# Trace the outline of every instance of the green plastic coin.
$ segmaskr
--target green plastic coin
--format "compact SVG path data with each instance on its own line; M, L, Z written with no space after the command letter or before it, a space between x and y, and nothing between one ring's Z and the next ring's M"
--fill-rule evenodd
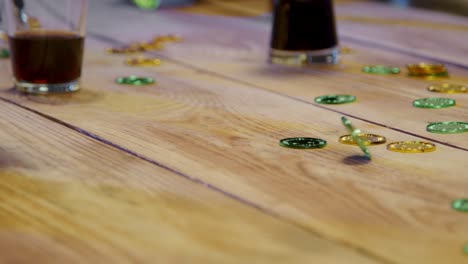
M391 74L399 74L401 71L399 67L390 66L380 65L367 65L369 66L365 66L362 68L362 72L372 74L388 75Z
M133 1L139 8L146 9L155 9L160 6L161 0L133 0Z
M297 138L288 138L280 140L279 145L283 147L289 148L300 149L309 149L324 148L327 144L326 140L315 138L307 138L299 137Z
M420 99L413 101L413 105L414 107L423 108L444 108L451 107L456 105L456 101L454 99L446 98L422 98L424 99Z
M351 103L355 101L356 101L356 97L351 95L323 95L325 96L320 96L315 98L314 100L316 103L325 104L342 104Z
M466 122L439 122L435 123L432 123L427 126L426 129L428 132L442 134L454 134L468 132L468 123Z
M363 152L367 158L371 159L371 155L370 152L366 146L365 142L364 142L360 136L362 130L354 128L350 120L349 121L346 117L342 117L341 119L343 124L348 130L351 134L353 140L360 148Z
M8 50L4 48L0 50L0 58L5 59L10 57L10 54Z
M468 255L468 243L467 243L464 248L464 253Z
M131 76L127 76L129 77L121 77L116 79L116 83L124 85L130 85L139 86L152 84L155 82L153 78L147 77Z
M468 212L468 199L458 199L452 202L452 208L457 211L464 212Z

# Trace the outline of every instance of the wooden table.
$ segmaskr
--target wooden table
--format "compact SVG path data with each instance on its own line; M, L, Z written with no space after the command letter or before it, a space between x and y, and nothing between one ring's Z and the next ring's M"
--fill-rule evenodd
M425 90L431 81L405 76L378 76L360 73L365 64L388 64L400 66L421 61L445 63L451 72L450 82L468 84L468 19L413 9L398 9L362 1L338 1L337 12L341 44L352 50L337 67L285 68L266 63L270 28L267 1L204 1L198 6L176 10L143 11L122 6L111 0L91 1L82 91L75 94L56 96L31 96L18 93L11 88L9 62L0 60L0 263L222 263L457 264L468 263L463 247L468 241L468 214L454 211L450 205L453 200L468 196L468 134L442 135L425 132L428 121L468 121L468 94L445 95L457 100L457 107L435 110L413 108L411 102L415 99L440 95ZM346 115L363 131L386 136L388 141L421 140L435 143L438 151L422 154L402 154L388 151L384 145L372 147L373 161L361 159L358 148L338 143L337 138L347 133L339 120ZM124 64L125 56L107 54L104 48L142 41L167 32L184 36L184 42L167 45L164 50L145 54L163 59L163 66L150 68L130 67ZM297 136L319 137L328 141L328 147L318 150L295 150L278 147L278 140ZM332 93L348 93L359 97L356 103L338 106L316 105L313 97ZM116 85L114 78L130 74L155 77L157 85L138 87ZM50 16L59 19L51 6L46 9Z

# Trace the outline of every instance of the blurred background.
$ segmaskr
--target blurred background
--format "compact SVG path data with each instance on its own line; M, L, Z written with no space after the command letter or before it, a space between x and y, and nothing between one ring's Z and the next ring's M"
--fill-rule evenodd
M390 4L404 7L411 6L428 9L441 11L461 15L468 16L468 0L374 0L374 1L386 3Z
M355 2L379 2L401 7L411 7L409 6L420 8L445 12L464 16L468 16L468 0L334 0L338 3ZM153 7L158 6L161 8L167 8L185 6L191 5L195 3L202 5L205 4L217 4L242 5L243 0L127 0L142 7ZM271 2L275 0L258 0L258 2Z

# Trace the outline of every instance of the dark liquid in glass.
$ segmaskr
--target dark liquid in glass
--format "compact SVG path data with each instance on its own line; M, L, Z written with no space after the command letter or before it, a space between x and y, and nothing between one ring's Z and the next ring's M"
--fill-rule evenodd
M12 64L14 75L17 81L22 81L39 84L56 84L72 82L80 78L83 54L84 42L83 37L75 33L60 31L28 31L26 32L21 32L9 37Z
M326 49L334 47L338 44L332 0L276 0L274 10L274 20L271 44L271 48L279 50L301 51L308 50L317 50Z

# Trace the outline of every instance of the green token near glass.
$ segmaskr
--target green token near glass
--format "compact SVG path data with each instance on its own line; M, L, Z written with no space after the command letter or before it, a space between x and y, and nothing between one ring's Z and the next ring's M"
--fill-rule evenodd
M394 74L399 74L401 71L399 67L390 66L380 65L367 65L362 68L362 72L372 74L379 74L383 75Z
M468 123L466 122L439 122L435 123L432 123L427 126L426 129L428 132L442 134L454 134L468 132Z
M325 96L320 96L315 98L314 100L316 103L325 104L342 104L351 103L355 101L356 101L356 97L351 95L323 95Z
M311 149L324 148L327 144L326 140L315 138L307 138L299 137L297 138L288 138L280 140L279 145L283 147L289 148L300 149Z
M152 84L155 82L153 78L147 77L131 76L127 76L129 77L121 77L116 79L116 83L124 85L130 85L139 86Z
M431 108L435 109L451 107L456 105L456 101L454 99L446 98L422 98L424 99L420 99L413 101L413 105L414 107L423 108Z
M370 152L366 146L365 142L364 142L360 136L362 130L354 128L350 120L349 121L346 117L342 117L341 119L343 124L348 130L350 132L353 139L357 144L363 152L368 159L371 159L371 155Z
M161 2L161 0L133 0L133 1L139 8L146 9L154 9L158 8Z
M9 50L4 48L0 50L0 57L1 59L5 59L10 57L10 52L8 51Z
M468 199L458 199L452 202L452 208L457 211L464 212L468 212Z

